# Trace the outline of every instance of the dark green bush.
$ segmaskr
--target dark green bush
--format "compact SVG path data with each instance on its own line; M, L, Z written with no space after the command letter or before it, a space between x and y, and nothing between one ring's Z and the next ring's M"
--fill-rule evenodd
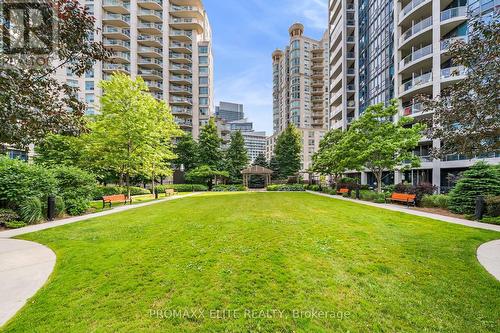
M491 196L486 198L487 210L487 215L490 217L499 217L500 215L500 196Z
M422 183L418 185L404 184L403 183L395 185L394 192L400 193L415 194L416 196L416 205L420 207L422 199L426 195L432 195L436 192L437 188L429 183Z
M81 198L73 198L65 201L66 208L66 212L70 215L73 216L77 216L85 214L87 210L88 210L90 206L90 202L88 200Z
M26 226L27 224L21 221L8 221L10 222L6 222L5 225L6 227L12 229L16 229L21 228Z
M495 224L500 225L500 216L496 216L498 217L485 217L480 221L484 223Z
M95 176L87 172L75 167L60 167L53 170L53 174L57 181L58 192L65 202L66 208L75 212L79 210L74 208L76 202L78 202L77 206L80 206L79 201L87 201L87 207L93 198L96 190L97 184Z
M421 201L421 205L422 207L435 208L439 208L448 209L449 203L449 196L447 195L424 195L424 196Z
M20 218L18 214L13 210L9 209L0 209L0 225L5 225L5 223L14 221L18 221Z
M43 215L42 204L41 200L37 197L32 197L26 199L22 201L19 207L19 211L20 215L22 221L26 222L28 224L35 224L43 220Z
M479 162L463 173L462 177L457 183L455 187L450 193L450 202L449 207L452 212L460 214L474 214L475 210L475 203L478 196L488 197L489 196L500 196L500 166L495 166L489 165L483 162Z
M270 185L267 187L267 191L272 191L291 192L296 192L305 191L304 186L305 185L299 184L283 184L281 185Z
M99 185L94 188L93 195L93 199L96 200L100 200L105 196L123 194L123 188L118 186L105 186Z
M382 193L378 193L374 191L370 190L360 190L360 199L365 201L369 201L379 203L383 203L385 202L386 194Z
M203 192L208 191L208 187L206 185L200 184L175 184L171 185L165 185L165 189L174 189L175 192Z
M231 185L216 185L212 190L212 191L217 192L235 192L246 191L246 189L243 185L239 184L235 184Z
M44 200L48 195L57 193L57 182L51 171L40 166L29 164L19 160L15 160L0 156L0 200L5 201L8 206L16 210L20 207L21 203L29 198L34 197Z
M134 187L130 187L131 196L144 195L151 194L151 191L147 189L141 187L137 187L133 186ZM123 191L122 194L128 195L128 192L126 187L123 187Z

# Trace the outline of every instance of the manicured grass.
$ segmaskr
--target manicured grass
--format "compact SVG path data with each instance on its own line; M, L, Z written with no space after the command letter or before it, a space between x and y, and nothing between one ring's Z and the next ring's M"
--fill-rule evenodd
M238 193L234 194L206 194L142 208L24 236L23 238L46 244L58 254L56 268L48 283L6 327L5 332L463 332L500 332L500 283L490 276L476 260L476 249L480 244L500 237L499 233L469 228L303 193ZM324 311L322 317L308 318L311 310ZM171 310L181 311L180 316L171 317Z

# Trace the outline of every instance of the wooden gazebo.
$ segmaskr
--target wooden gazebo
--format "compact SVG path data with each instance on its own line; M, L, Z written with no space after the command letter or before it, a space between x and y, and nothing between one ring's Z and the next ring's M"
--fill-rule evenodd
M271 183L271 176L273 173L273 171L269 169L265 168L261 166L252 166L250 167L245 169L241 171L241 172L243 176L243 183L245 187L248 187L249 183L249 177L253 175L257 175L264 176L265 182L265 187L267 187L267 185Z

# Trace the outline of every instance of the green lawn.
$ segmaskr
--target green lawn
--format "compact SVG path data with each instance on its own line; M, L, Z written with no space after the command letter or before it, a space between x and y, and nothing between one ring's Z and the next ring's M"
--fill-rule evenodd
M5 328L5 332L465 332L500 332L500 283L490 276L476 260L476 249L480 244L500 237L499 233L473 229L304 193L239 193L235 194L206 194L151 206L27 235L21 238L46 244L57 253L57 265L48 283Z

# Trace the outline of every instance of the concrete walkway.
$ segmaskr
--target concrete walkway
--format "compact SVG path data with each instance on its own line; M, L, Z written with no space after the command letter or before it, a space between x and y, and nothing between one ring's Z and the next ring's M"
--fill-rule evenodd
M107 211L55 221L37 225L28 226L23 228L5 231L0 232L0 328L24 306L27 300L33 296L46 282L54 268L56 261L56 255L49 248L37 243L21 240L9 239L9 238L20 235L87 220L94 218L118 213L133 209L152 205L168 201L180 199L199 194L197 193L187 194L187 195L171 197L145 203L118 207Z
M405 213L417 216L429 218L440 221L476 228L500 232L500 226L496 225L477 222L436 214L414 210L401 205L387 204L381 204L347 198L340 196L331 195L323 193L311 191L307 191L308 193L331 198L379 208ZM477 256L478 260L489 273L493 275L496 279L500 281L500 239L498 240L482 244L477 251Z
M27 300L35 294L45 283L53 270L56 260L56 256L53 251L42 245L32 242L22 240L4 239L0 239L0 327L8 321L19 310L23 307Z
M500 281L500 240L496 240L484 244L479 247L477 251L477 257L479 262L485 267L488 272L494 276Z

